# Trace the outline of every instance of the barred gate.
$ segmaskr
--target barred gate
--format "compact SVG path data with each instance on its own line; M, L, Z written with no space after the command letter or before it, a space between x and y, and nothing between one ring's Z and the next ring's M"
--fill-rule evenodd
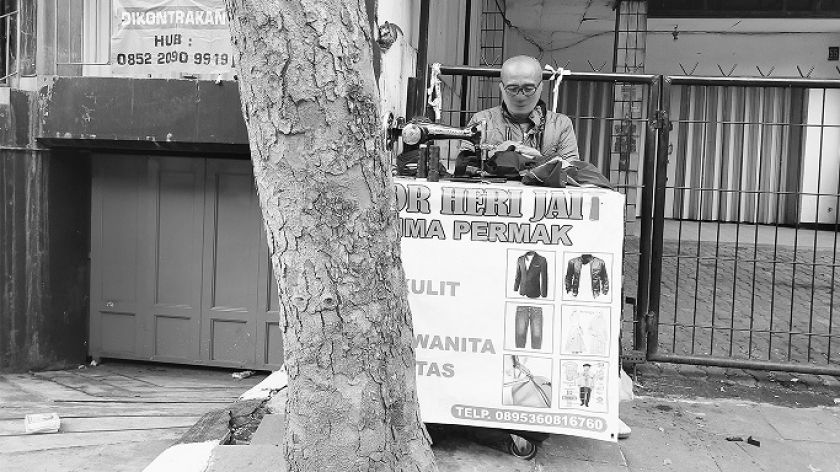
M838 255L840 192L840 81L773 79L671 77L663 79L662 110L667 110L672 129L667 150L658 156L653 240L653 267L647 329L648 360L748 368L840 374L840 259Z
M574 73L564 78L559 90L557 110L569 116L574 124L582 159L596 164L627 197L624 267L623 359L633 361L643 360L840 375L840 132L840 80L715 78L587 73ZM441 122L459 126L480 109L478 92L487 90L487 79L499 77L499 69L441 65ZM442 156L455 157L458 145L443 141Z
M625 215L624 282L623 344L625 359L645 360L643 348L645 333L642 313L647 313L652 247L650 243L653 224L653 177L660 121L656 119L660 93L660 77L649 75L574 73L563 78L557 98L557 110L571 118L576 132L581 158L596 165L627 198ZM432 79L440 80L441 113L439 122L462 127L474 113L489 106L498 105L502 102L498 86L499 68L455 66L439 66L440 74ZM441 155L451 167L458 150L458 141L443 141L438 143L441 147ZM544 99L552 106L551 86L546 82ZM543 77L548 79L552 73L546 72Z

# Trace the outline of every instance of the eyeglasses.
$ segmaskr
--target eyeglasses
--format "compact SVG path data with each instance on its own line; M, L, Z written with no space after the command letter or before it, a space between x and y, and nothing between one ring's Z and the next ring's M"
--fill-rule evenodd
M525 84L521 86L513 85L509 85L503 86L506 93L512 96L516 96L521 92L524 96L529 97L533 95L538 90L538 85Z

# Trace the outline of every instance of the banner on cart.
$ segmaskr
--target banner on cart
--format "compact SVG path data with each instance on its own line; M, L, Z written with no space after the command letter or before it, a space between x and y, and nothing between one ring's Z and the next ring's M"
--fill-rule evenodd
M111 41L111 66L114 74L128 76L171 76L175 74L216 74L233 72L233 56L225 6L223 0L113 0L113 10L115 28Z
M514 185L491 185L441 182L435 183L397 179L396 188L402 231L402 254L414 322L418 392L424 421L574 435L605 440L617 440L619 383L618 342L621 308L621 278L624 213L624 195L603 189L552 189Z

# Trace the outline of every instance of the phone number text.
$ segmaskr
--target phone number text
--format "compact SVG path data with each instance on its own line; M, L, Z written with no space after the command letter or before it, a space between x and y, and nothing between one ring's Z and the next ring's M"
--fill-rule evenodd
M122 66L143 65L159 65L176 63L185 64L225 66L231 63L231 58L229 54L225 53L195 53L191 54L184 51L169 51L165 52L155 52L119 53L115 56L117 64Z
M568 428L599 432L605 432L606 424L604 419L582 415L561 413L542 413L527 411L478 407L465 405L453 405L451 412L454 418L494 422Z

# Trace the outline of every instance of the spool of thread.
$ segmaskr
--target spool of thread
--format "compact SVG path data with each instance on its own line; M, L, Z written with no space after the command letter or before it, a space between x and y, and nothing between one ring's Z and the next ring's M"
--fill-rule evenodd
M428 160L427 181L434 182L439 181L440 175L439 171L440 153L440 147L436 145L428 146Z
M428 149L427 145L424 144L419 146L418 153L417 169L416 178L427 178L427 169Z

